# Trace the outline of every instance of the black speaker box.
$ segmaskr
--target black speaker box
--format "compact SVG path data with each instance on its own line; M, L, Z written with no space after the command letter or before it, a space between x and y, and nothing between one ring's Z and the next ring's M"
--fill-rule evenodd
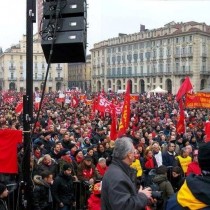
M58 32L56 33L55 42L53 46L52 56L51 59L50 63L72 63L85 62L86 60L86 31L68 31L64 32ZM48 62L52 44L53 39L52 41L50 34L46 34L42 40L41 45L47 62Z
M57 24L57 32L68 31L73 31L86 30L86 19L83 17L70 17L66 18L62 18L58 19ZM55 24L56 19L44 19L42 29L43 29L42 33L47 33L45 32L50 31L54 30Z
M86 17L86 1L84 0L60 0L60 13L62 17L82 16ZM58 4L58 1L45 1L43 5L43 17L47 19L51 17L49 16L55 16L56 12L56 8Z

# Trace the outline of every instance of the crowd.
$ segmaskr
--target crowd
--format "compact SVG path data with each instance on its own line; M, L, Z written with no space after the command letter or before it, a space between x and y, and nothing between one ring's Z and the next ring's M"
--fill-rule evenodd
M63 103L57 103L55 99L58 97L58 93L47 93L38 120L34 125L34 133L32 134L31 161L31 176L33 180L32 205L34 210L49 210L56 209L60 210L81 209L101 209L101 203L100 194L101 182L103 187L103 178L109 168L114 164L119 157L116 153L115 148L115 139L110 139L111 119L111 115L109 112L101 113L95 110L93 114L92 106L86 103L85 100L80 101L76 107ZM210 170L207 162L201 167L198 163L198 153L199 149L205 142L205 136L204 127L205 123L209 118L208 110L198 109L185 110L186 130L183 134L176 133L176 126L179 114L179 108L174 96L172 94L156 95L147 96L146 94L142 94L136 102L131 104L131 113L129 126L126 131L125 137L131 139L134 147L132 163L131 161L128 165L135 173L130 174L131 181L142 194L142 201L141 205L131 205L127 207L120 202L124 209L163 209L168 205L167 201L184 186L186 186L186 178L192 174L203 175L203 170L209 176ZM11 104L1 100L0 113L0 127L20 130L23 129L21 113L17 114L15 111L15 107L22 94L10 93L16 95L15 103ZM14 177L18 182L22 180L22 161L24 153L24 149L23 144L18 144L18 155L19 173ZM157 198L149 195L146 191L148 187L152 188L152 185L158 186L158 189L161 193L161 197ZM108 94L104 96L116 103L121 103L124 95ZM115 205L119 205L119 201L124 197L119 195L115 200ZM95 94L88 94L88 99L95 99ZM8 179L1 175L1 181L8 182ZM2 199L1 196L2 191L0 185L0 203ZM34 120L37 116L37 111L34 111ZM200 202L206 203L208 197ZM116 184L112 183L113 189ZM77 97L81 93L76 93ZM113 209L111 207L103 209ZM199 196L195 199L200 200ZM114 173L109 176L115 176ZM131 191L135 191L134 187ZM79 195L75 193L79 191Z

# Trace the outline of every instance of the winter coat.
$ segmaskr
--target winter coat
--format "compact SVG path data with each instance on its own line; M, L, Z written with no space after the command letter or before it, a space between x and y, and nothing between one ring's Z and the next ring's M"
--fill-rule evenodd
M168 199L170 197L174 194L174 192L173 188L171 184L168 180L167 175L163 174L158 174L153 178L153 182L157 184L159 187L159 191L163 192L162 193L163 205L164 207L165 203Z
M143 193L138 193L135 185L136 171L126 164L121 160L114 158L111 165L109 167L103 178L103 181L101 195L101 204L102 210L115 210L119 209L126 210L143 210L147 204L148 199L147 198Z
M32 198L33 205L32 203L33 209L34 210L40 210L48 208L49 209L53 209L53 202L52 198L51 189L50 185L44 181L41 177L42 176L37 175L35 176L34 177L34 182L35 186L32 194L33 200Z
M177 194L176 194L169 199L166 206L166 210L182 210L186 209L195 210L210 210L210 195L209 191L210 187L210 177L208 176L199 176L192 174L187 177L186 176L186 180Z
M0 198L0 210L8 210L8 207L7 206L6 201Z
M75 200L74 191L73 182L73 178L72 176L68 176L63 173L60 173L55 179L52 188L53 196L55 200L58 204L62 202L64 205L68 205L71 206Z
M96 194L91 194L91 195L88 200L88 210L101 210L101 198L95 195Z

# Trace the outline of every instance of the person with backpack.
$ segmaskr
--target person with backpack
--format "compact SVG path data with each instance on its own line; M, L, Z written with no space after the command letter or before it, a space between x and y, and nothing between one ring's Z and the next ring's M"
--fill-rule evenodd
M171 184L168 180L167 175L167 167L163 165L160 165L156 170L156 174L153 179L153 182L158 185L159 189L162 193L162 194L161 198L157 200L157 209L160 210L165 209L165 205L167 200L174 194L174 192L173 188Z

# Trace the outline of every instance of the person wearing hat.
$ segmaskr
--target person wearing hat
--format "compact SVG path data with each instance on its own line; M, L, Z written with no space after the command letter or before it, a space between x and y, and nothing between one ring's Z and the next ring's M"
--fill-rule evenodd
M75 177L72 176L72 165L70 164L65 164L64 163L62 172L55 178L52 188L52 191L55 199L56 205L57 203L58 210L71 210L74 205L75 207L76 203L76 202L74 194L74 190L73 181L75 181Z
M2 183L0 183L0 210L8 210L7 204L5 200L8 196L9 192L6 185Z
M184 183L176 195L172 196L168 201L166 206L166 210L180 210L185 209L198 210L210 210L210 195L209 191L210 187L210 163L209 165L210 159L210 142L204 144L199 147L198 156L198 162L201 169L201 175L190 174L190 175L186 177L186 179Z

